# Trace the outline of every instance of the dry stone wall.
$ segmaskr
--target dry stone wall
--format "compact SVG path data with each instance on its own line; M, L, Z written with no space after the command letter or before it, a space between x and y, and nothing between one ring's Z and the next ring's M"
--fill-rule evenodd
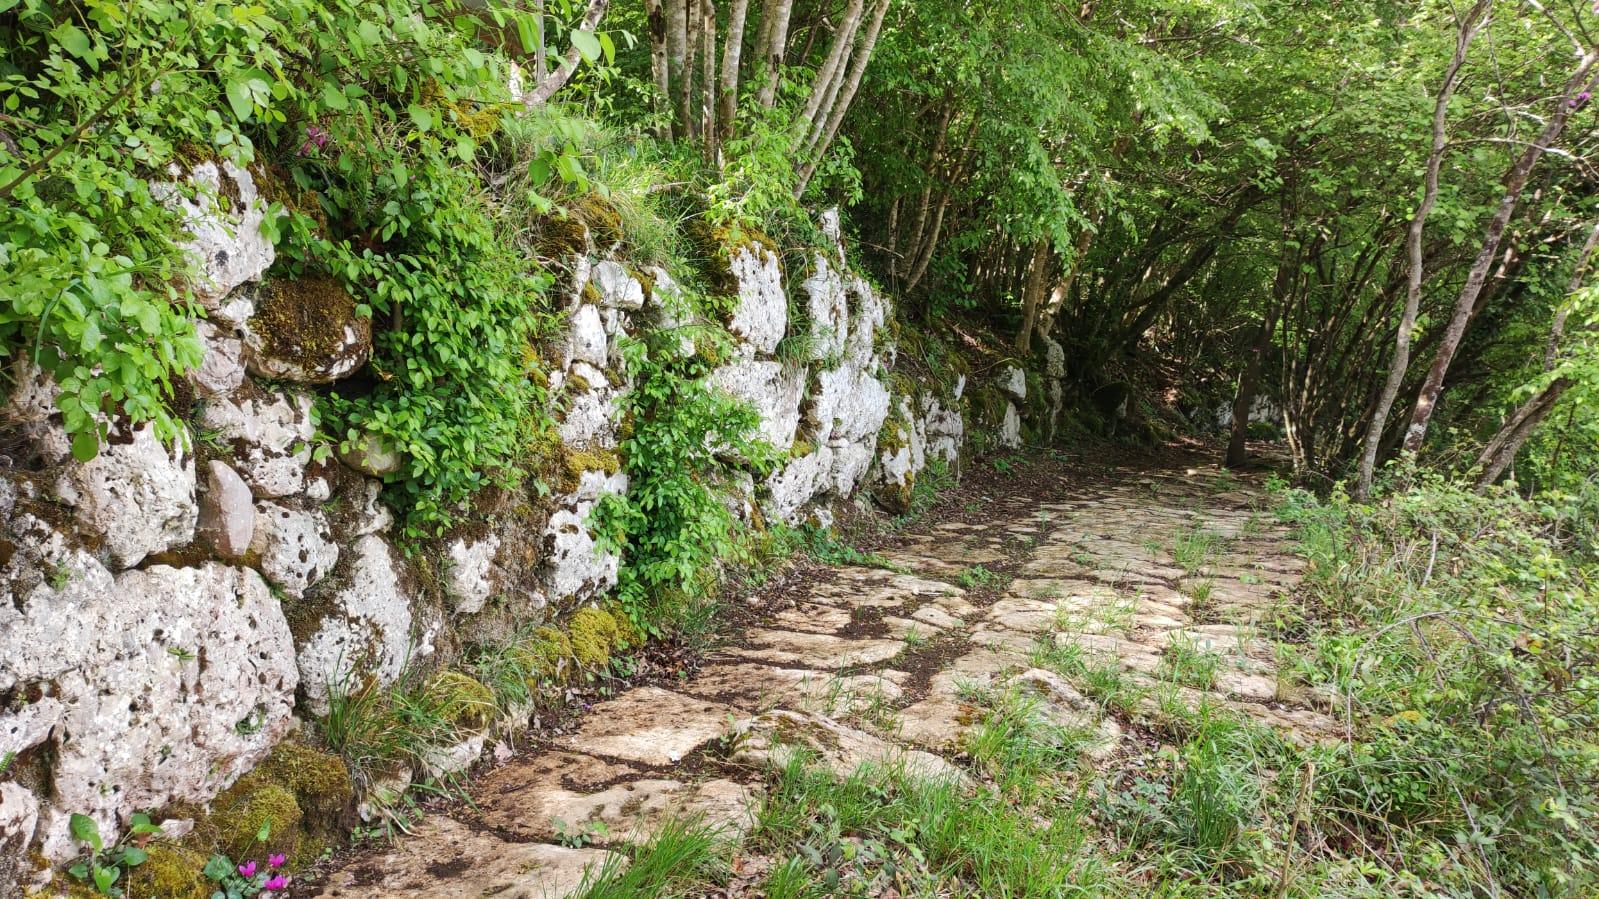
M325 459L314 453L316 388L360 372L371 353L371 327L336 288L275 276L273 246L258 233L264 206L250 172L224 164L202 166L162 189L187 220L205 359L185 380L197 403L183 440L168 446L147 427L117 425L97 459L74 463L48 379L20 364L0 418L9 433L0 462L0 775L0 856L36 851L55 862L72 855L68 816L88 813L107 835L119 833L134 812L204 805L257 765L306 717L324 714L333 691L395 681L408 668L445 660L475 633L551 618L607 594L625 560L601 550L586 519L601 497L629 489L619 465L620 399L630 387L618 342L643 328L674 328L686 321L679 290L665 270L638 271L600 247L569 260L564 303L566 334L547 379L567 470L535 509L493 515L435 543L402 548L381 490L402 461L391 446L364 445ZM896 376L889 300L848 266L835 213L822 220L832 245L812 250L807 272L787 272L773 249L753 242L729 250L738 301L725 325L738 345L711 381L760 411L761 435L788 456L765 481L733 481L730 501L751 521L826 519L828 505L871 497L893 512L908 506L917 475L935 460L957 467L975 429L986 431L985 445L1016 446L1022 439L1030 376L1018 367L985 376L982 409L973 411L967 377L936 385ZM438 771L463 768L483 749L481 736L440 757Z

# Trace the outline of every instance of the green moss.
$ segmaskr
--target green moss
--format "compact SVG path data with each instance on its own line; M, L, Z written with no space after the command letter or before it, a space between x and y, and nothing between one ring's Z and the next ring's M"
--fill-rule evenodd
M136 896L159 897L163 899L206 899L212 894L208 882L201 872L207 860L205 854L165 842L155 842L146 847L149 856L144 863L131 869L128 883L130 894Z
M887 484L877 487L873 492L873 497L883 509L893 514L904 514L910 510L914 494L914 475L908 477L903 484Z
M543 218L539 223L537 236L534 240L534 249L539 255L549 258L558 258L587 252L588 243L588 228L580 218L564 211Z
M292 738L278 744L266 760L256 770L262 776L280 782L292 791L309 822L332 822L342 817L353 797L353 786L345 761L337 755L323 751Z
M292 279L278 278L272 280L258 293L255 332L262 338L268 355L305 359L319 362L331 360L346 349L343 325L360 321L355 298L331 275L316 273Z
M253 772L216 799L208 823L219 849L232 857L241 858L268 848L298 858L299 828L303 814L293 792L287 787L258 776ZM259 846L257 838L264 828L268 831L267 847Z
M803 437L796 437L790 449L790 458L797 459L811 454L815 452L816 448L813 442Z
M610 476L621 469L621 459L616 453L605 450L567 450L564 455L562 475L559 484L562 492L570 493L579 488L583 472L597 471Z
M516 643L507 651L514 663L523 671L529 687L534 689L541 680L560 682L566 678L573 652L569 638L558 630L545 626L537 629L529 636Z
M590 229L596 242L604 248L619 243L625 238L620 214L609 200L597 192L591 192L572 203L569 210Z
M460 671L446 670L433 675L425 687L425 696L440 715L462 728L481 731L493 722L498 708L493 692L479 681Z
M998 428L1004 421L1008 400L998 389L990 385L985 385L975 391L972 398L975 417L978 424L985 428Z
M569 623L570 638L574 657L581 668L593 670L608 664L613 650L621 644L622 633L615 616L601 608L588 607L575 612Z

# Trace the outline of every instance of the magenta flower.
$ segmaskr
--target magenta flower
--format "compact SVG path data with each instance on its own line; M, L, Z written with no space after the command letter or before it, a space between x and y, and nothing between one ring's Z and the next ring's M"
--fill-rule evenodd
M263 889L269 891L275 891L285 889L289 882L286 876L278 874L267 880L263 885Z
M318 125L312 124L305 127L306 139L297 152L298 156L306 156L313 150L320 150L325 149L330 139L329 133Z
M283 854L275 854L269 856L268 862L270 867L274 869L281 867L286 863L286 856Z
M240 875L246 878L254 877L257 869L257 863L252 860L245 864L237 866L237 869Z

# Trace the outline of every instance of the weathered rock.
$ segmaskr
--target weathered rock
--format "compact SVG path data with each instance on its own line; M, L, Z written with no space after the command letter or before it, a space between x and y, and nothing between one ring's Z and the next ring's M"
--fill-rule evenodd
M581 473L576 493L564 498L564 506L552 514L543 534L544 582L548 595L557 598L585 598L607 591L617 583L621 559L616 554L602 550L586 522L595 504L603 495L624 492L628 483L625 473L608 474L598 471Z
M463 614L473 614L481 610L494 591L494 583L491 575L496 555L502 541L495 534L487 534L475 540L463 537L453 540L447 548L448 565L445 575L445 585L456 601L456 612Z
M258 498L277 498L301 492L305 485L305 471L311 457L310 441L316 433L311 414L312 401L309 395L272 393L248 389L239 395L229 398L213 398L204 404L200 423L215 434L217 440L233 449L234 468Z
M135 427L130 435L105 441L98 456L86 463L66 462L55 481L55 494L64 504L73 508L78 526L99 538L102 555L116 568L132 567L149 555L192 541L198 512L195 496L196 482L194 458L177 445L167 447L155 435L152 424Z
M603 868L619 871L626 857L597 849L579 849L540 843L509 842L481 829L470 827L438 813L424 819L396 846L371 861L371 866L352 866L332 876L326 888L318 896L327 899L386 899L397 896L425 896L431 899L563 899L578 892L587 877Z
M241 386L247 372L243 360L243 341L206 320L195 322L196 331L202 345L203 356L201 365L189 374L189 379L201 396L225 396Z
M1021 420L1017 407L1012 403L1006 403L1003 422L998 438L999 446L1013 449L1018 448L1022 445Z
M603 369L608 359L608 339L599 308L590 304L581 304L571 311L567 337L565 366L569 366L574 361L582 361Z
M203 802L262 758L288 729L296 682L290 634L279 605L254 571L208 563L197 568L156 567L123 573L112 583L104 570L80 569L82 581L55 588L41 583L24 597L21 611L0 630L0 654L10 662L5 680L50 684L63 710L50 764L51 804L43 813L43 852L58 861L75 851L66 824L74 811L94 817L110 840L128 814L179 800Z
M889 412L889 393L881 381L857 369L846 367L821 372L817 378L817 390L806 418L819 441L832 442L862 443L880 430Z
M1044 340L1046 359L1046 376L1051 379L1063 379L1066 375L1066 361L1064 348L1058 341L1046 336Z
M741 729L733 759L737 761L778 769L785 767L800 752L809 752L826 768L840 778L848 778L864 766L880 770L900 768L909 776L928 779L945 779L965 782L966 777L959 769L942 757L918 750L908 749L839 723L825 716L779 709L757 717Z
M787 299L783 288L781 266L777 255L763 245L747 244L732 249L729 256L730 269L738 284L738 304L728 324L728 330L759 352L768 354L774 352L787 329Z
M906 645L900 640L847 638L824 634L764 629L757 628L748 632L742 644L730 651L742 656L783 665L798 665L831 672L857 665L871 665L892 659L904 651Z
M254 532L249 545L259 558L258 568L268 580L289 596L298 597L332 571L339 558L339 548L333 541L328 523L319 511L304 511L276 503L263 501L257 507Z
M382 478L399 472L403 466L403 456L391 441L380 435L362 433L347 447L341 442L336 452L338 459L351 469L371 477Z
M252 174L229 160L200 162L185 175L175 164L169 172L186 183L182 186L165 182L151 184L151 194L178 212L189 238L182 246L197 271L192 285L196 298L216 317L235 325L243 320L222 302L236 287L259 278L275 260L275 246L260 231L268 206L260 196Z
M223 462L213 459L206 464L200 486L196 536L207 544L220 558L237 559L248 551L255 529L256 512L250 489L233 469Z
M824 445L809 453L792 460L784 467L771 475L764 484L766 495L765 511L769 517L793 524L799 519L802 508L829 485L832 466L832 449Z
M37 827L39 815L39 802L32 792L13 782L0 783L0 888L17 890L28 873L27 851Z
M1024 402L1027 396L1026 372L1018 366L1012 365L1006 365L1002 370L996 383L1002 393L1016 403Z
M50 739L67 712L65 707L57 698L45 696L14 711L0 715L0 759L12 758Z
M707 702L655 687L638 687L596 706L584 717L577 733L562 739L559 744L568 750L652 766L675 765L699 748L729 733L731 709L723 705Z
M432 646L426 635L412 642L413 616L411 593L401 574L401 564L394 550L379 535L362 536L344 551L338 571L305 600L291 609L298 632L311 634L296 649L302 691L313 714L326 714L329 691L335 687L354 688L369 680L382 684L394 682L409 661L431 654Z
M831 715L841 715L899 699L903 692L900 686L882 674L840 675L833 672L783 667L746 662L715 662L704 667L680 689L697 696L731 703L745 710L758 711L781 705Z
M645 302L645 293L642 285L619 263L612 260L602 260L594 265L590 277L600 296L601 304L606 307L627 310L637 310L642 308Z
M823 254L817 253L814 258L814 271L801 285L807 296L807 316L810 322L810 359L814 362L834 365L841 361L849 331L849 313L847 295L842 277Z
M807 369L777 362L741 359L715 370L708 381L712 386L755 408L760 417L760 436L779 449L787 449L792 445L800 418L800 404L803 397L807 374Z
M372 351L372 329L370 317L360 314L355 298L330 275L312 275L297 279L275 279L256 294L256 311L243 328L247 364L251 373L261 378L313 384L330 383L353 373L366 363Z
M576 449L613 448L617 443L616 430L621 414L616 402L618 393L611 388L582 389L570 396L565 414L558 423L557 429L563 443Z

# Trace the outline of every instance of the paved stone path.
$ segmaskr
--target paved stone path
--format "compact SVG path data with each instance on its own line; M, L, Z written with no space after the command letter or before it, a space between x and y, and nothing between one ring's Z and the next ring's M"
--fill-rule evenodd
M1158 744L1162 709L1211 703L1230 707L1305 741L1333 734L1336 723L1276 671L1274 644L1256 632L1301 571L1259 490L1210 468L1177 467L1104 480L1053 479L976 504L963 519L924 523L883 554L896 568L829 568L760 624L731 639L696 674L670 689L645 685L599 704L549 750L512 760L474 785L472 806L427 816L412 835L387 851L358 857L327 880L321 896L363 899L401 895L551 899L571 894L594 866L622 862L614 849L643 840L666 819L691 814L740 836L753 827L765 773L803 745L842 776L866 762L894 761L927 776L967 777L956 763L962 738L980 713L967 699L983 690L1018 688L1036 695L1036 710L1084 733L1083 751L1094 761L1134 756ZM1039 663L1041 653L1111 677L1126 687L1116 702Z

